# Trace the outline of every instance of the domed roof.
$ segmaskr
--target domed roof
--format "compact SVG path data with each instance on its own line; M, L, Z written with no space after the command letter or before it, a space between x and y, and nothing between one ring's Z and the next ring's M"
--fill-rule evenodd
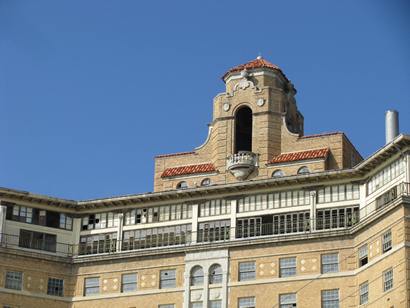
M286 79L286 77L278 66L268 61L260 56L257 57L257 58L249 62L234 67L228 70L222 77L223 81L229 74L242 71L246 69L247 70L251 70L255 69L264 68L275 70L276 70L282 73L282 74Z

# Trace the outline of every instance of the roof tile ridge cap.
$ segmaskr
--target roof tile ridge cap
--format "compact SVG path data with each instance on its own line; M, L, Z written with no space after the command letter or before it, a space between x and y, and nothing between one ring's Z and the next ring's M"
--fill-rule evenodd
M210 162L206 162L208 163L201 163L195 164L183 165L172 167L166 168L165 170L177 168L194 167L198 166L211 165L214 167L215 167L214 163Z
M197 152L195 151L186 151L184 152L179 152L167 154L159 154L154 156L155 158L170 157L175 156L179 156L193 154L197 154Z
M321 148L317 148L305 150L289 152L280 153L280 154L274 156L272 157L277 157L281 155L295 154L308 152L313 151L326 150L330 150L330 148L328 147L323 147Z

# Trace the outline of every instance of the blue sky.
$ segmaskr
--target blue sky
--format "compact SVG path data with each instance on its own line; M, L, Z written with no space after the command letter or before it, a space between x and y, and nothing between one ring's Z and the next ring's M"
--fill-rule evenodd
M344 131L365 157L384 145L384 111L392 107L400 111L401 132L410 132L410 2L405 0L291 1L52 1L24 1L0 0L0 139L0 186L73 199L86 199L152 191L153 181L153 157L158 154L190 150L204 141L211 118L213 97L225 89L220 77L228 68L253 59L260 53L267 59L280 66L298 90L297 103L305 118L305 134L333 131Z

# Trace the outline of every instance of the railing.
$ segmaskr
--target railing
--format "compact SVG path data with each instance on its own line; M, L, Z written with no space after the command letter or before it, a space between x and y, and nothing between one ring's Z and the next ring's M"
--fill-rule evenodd
M30 250L30 251L65 257L69 257L73 256L73 245L71 244L56 242L50 242L40 239L28 239L15 235L0 233L0 247L6 248L17 249L21 249Z
M378 210L382 208L394 200L399 196L402 195L409 196L410 194L410 183L403 182L393 187L381 195L381 196L377 197L375 201L376 205L376 210Z
M241 151L236 154L234 154L230 155L227 159L227 169L229 170L235 167L242 166L250 166L254 167L257 166L257 156L255 153L246 151Z

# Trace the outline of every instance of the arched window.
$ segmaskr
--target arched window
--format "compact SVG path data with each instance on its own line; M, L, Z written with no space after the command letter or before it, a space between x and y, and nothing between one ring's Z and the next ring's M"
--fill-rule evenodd
M234 150L236 154L240 151L247 151L252 152L252 121L253 123L252 115L252 111L249 107L245 106L236 111L235 118L235 146Z
M273 179L274 178L279 177L283 177L285 175L283 171L281 169L277 169L279 170L275 170L272 174Z
M310 172L308 168L309 167L304 166L302 167L298 170L298 174L309 174Z
M206 178L201 181L201 186L209 186L211 185L211 181L210 178Z
M187 189L188 187L188 186L187 182L183 181L182 181L178 183L176 187L178 189Z
M190 279L191 283L190 282L191 286L198 286L203 285L204 279L204 274L203 270L201 266L195 266L195 267L191 269L191 275Z
M215 264L211 266L209 272L209 284L218 284L222 283L222 269L220 265L219 264Z

